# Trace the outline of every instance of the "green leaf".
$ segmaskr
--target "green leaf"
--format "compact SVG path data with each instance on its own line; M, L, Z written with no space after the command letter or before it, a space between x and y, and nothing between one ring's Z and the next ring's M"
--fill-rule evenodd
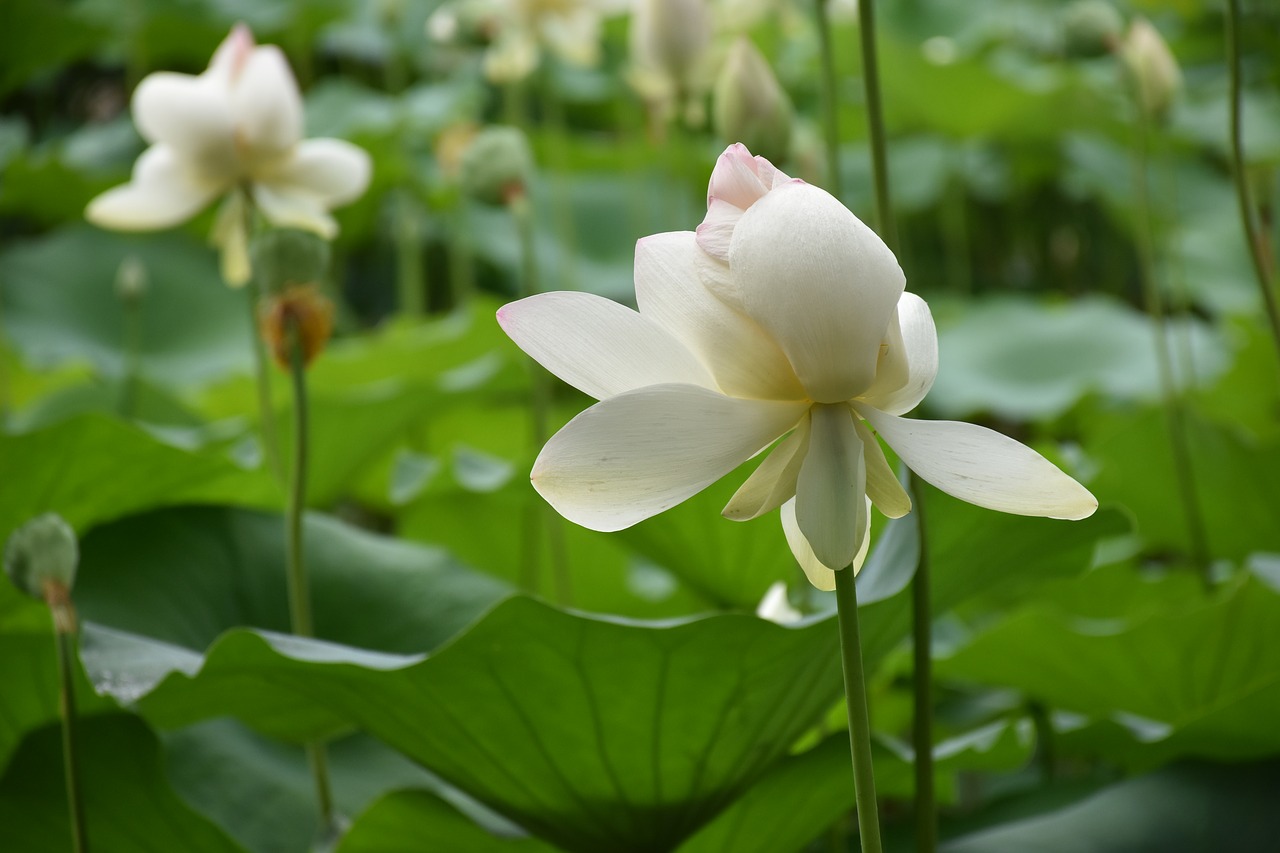
M1280 706L1280 593L1247 574L1210 599L1190 602L1182 585L1151 584L1120 568L1143 593L1126 596L1142 606L1144 598L1157 597L1165 606L1158 608L1147 606L1128 616L1092 618L1063 611L1054 600L1026 607L979 636L949 659L938 661L937 672L942 677L1015 687L1045 705L1124 725L1141 746L1126 757L1130 762L1147 767L1184 755L1240 760L1280 751L1280 734L1275 725L1275 709Z
M419 790L406 790L392 793L379 800L357 819L340 844L337 853L418 853L428 841L433 849L464 851L471 853L552 853L557 849L525 835L495 836L462 815L449 803L432 793Z
M141 514L96 529L83 540L76 601L85 619L201 652L223 632L239 625L286 632L290 627L284 568L284 522L278 515L214 507L190 507ZM311 515L304 525L304 546L316 631L325 639L369 649L414 653L438 647L509 593L500 581L467 570L439 550L364 532L327 516Z
M1197 764L1183 765L1115 784L1071 805L1046 813L1008 822L955 839L941 846L944 853L1020 853L1031 849L1043 853L1071 853L1082 850L1136 853L1263 853L1272 849L1280 826L1274 807L1274 792L1280 781L1280 767L1274 762L1260 764L1221 766Z
M717 616L671 625L621 623L563 613L528 599L511 598L427 661L241 630L224 635L210 650L198 675L172 674L152 688L132 672L140 641L98 632L86 636L84 653L94 670L124 684L146 717L167 728L230 712L268 734L300 740L329 735L353 725L368 731L525 828L570 850L641 850L672 847L715 815L784 754L791 743L823 714L840 690L834 628L827 620L790 630L749 616Z
M103 853L171 853L179 850L194 853L233 853L244 850L222 831L176 796L168 785L157 739L140 720L130 715L112 714L78 719L81 784L90 848ZM26 738L0 782L0 816L6 847L26 853L62 853L70 847L70 830L62 767L60 726L47 726Z
M188 502L231 502L253 505L275 505L279 500L279 488L264 472L243 470L216 446L191 451L159 440L143 429L100 415L86 415L31 433L0 436L0 481L12 485L0 491L0 535L8 532L28 518L45 511L57 512L82 534L95 524L145 509Z

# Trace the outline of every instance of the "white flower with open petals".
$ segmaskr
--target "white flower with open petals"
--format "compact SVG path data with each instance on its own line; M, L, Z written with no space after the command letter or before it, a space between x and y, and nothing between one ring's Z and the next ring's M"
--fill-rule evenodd
M1075 519L1091 516L1098 504L1090 492L1029 447L991 430L965 423L903 419L930 389L938 367L936 329L925 301L907 291L897 260L880 239L830 194L786 175L737 144L721 155L710 181L708 215L697 231L657 234L636 244L635 279L638 312L591 294L565 292L541 294L509 304L497 312L500 325L517 344L553 374L599 400L548 440L533 467L533 486L566 518L591 529L609 531L626 528L685 500L767 448L768 454L723 510L729 519L746 520L779 508L791 549L815 587L834 589L834 570L860 567L867 552L871 504L891 518L910 511L910 501L885 458L877 433L920 478L972 504L1015 514Z
M216 51L207 70L198 76L168 72L155 72L142 80L132 98L132 114L139 132L150 145L135 164L130 182L102 193L89 203L85 216L97 225L118 230L152 230L174 226L189 219L217 198L227 196L214 230L214 240L223 248L224 272L233 285L248 279L246 214L250 202L274 225L311 230L330 240L338 229L328 210L357 198L369 184L370 162L367 153L350 143L335 139L302 140L303 120L302 103L297 84L282 52L273 45L256 46L248 27L237 25Z

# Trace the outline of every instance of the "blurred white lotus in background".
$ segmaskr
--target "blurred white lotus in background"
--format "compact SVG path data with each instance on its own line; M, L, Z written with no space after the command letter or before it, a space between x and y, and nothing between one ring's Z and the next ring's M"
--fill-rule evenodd
M908 420L899 416L918 405L933 383L938 367L937 335L927 304L909 292L895 257L877 236L827 192L785 175L738 144L722 154L710 180L707 217L696 232L671 232L644 238L636 245L635 278L638 312L588 293L544 293L506 305L497 313L501 326L516 343L551 372L600 401L570 421L545 445L532 470L533 485L566 519L605 532L629 527L685 500L765 449L769 454L723 509L727 518L745 520L779 508L791 549L815 587L834 589L834 570L860 567L867 553L870 504L891 518L908 513L911 502L887 461L876 433L924 480L975 505L1017 514L1077 519L1092 515L1098 503L1086 489L1033 450L992 430L959 422Z
M166 228L188 220L215 199L226 195L214 229L214 241L223 249L223 274L231 284L243 284L249 277L247 221L251 205L277 226L307 229L330 240L339 230L328 210L357 198L366 189L371 174L368 154L351 143L335 139L302 140L303 110L297 83L282 52L273 45L256 46L250 30L238 24L215 52L207 70L199 75L159 72L146 76L135 90L132 101L133 120L149 146L135 164L130 182L95 197L86 208L86 218L103 227L128 231Z

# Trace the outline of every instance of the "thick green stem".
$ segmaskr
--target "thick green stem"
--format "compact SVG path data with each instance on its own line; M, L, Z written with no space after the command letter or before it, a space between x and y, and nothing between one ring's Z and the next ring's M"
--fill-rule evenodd
M258 330L258 309L260 298L260 288L256 281L250 281L245 287L251 338L254 353L256 382L259 404L260 437L268 467L279 482L284 483L285 475L279 447L279 435L277 431L272 396L269 361L265 345Z
M126 419L132 419L136 416L138 404L142 338L142 327L141 318L142 308L140 295L134 295L123 299L124 317L124 335L125 359L123 385L121 395L121 416Z
M305 568L303 531L309 448L309 419L305 356L296 319L290 315L286 318L294 408L293 460L286 511L286 568L292 632L298 637L314 637L308 575ZM321 819L326 832L333 832L336 825L328 771L326 749L322 743L307 744L307 753L314 780Z
M1209 587L1212 583L1209 552L1206 530L1198 500L1183 406L1172 364L1168 324L1157 278L1154 239L1152 228L1147 173L1148 128L1146 115L1139 108L1136 120L1137 142L1134 160L1133 176L1136 211L1136 233L1141 283L1145 307L1152 321L1158 373L1172 450L1172 460L1188 533L1192 559Z
M403 189L397 194L395 216L396 274L399 308L401 312L413 317L418 317L425 313L426 274L423 262L420 220L417 206L410 190Z
M915 824L918 853L932 853L938 847L933 752L933 708L931 640L932 612L930 586L929 556L924 533L926 525L925 508L917 479L909 473L907 485L920 534L917 570L912 583L913 640L913 692L914 700L913 733L915 792Z
M1255 218L1255 210L1247 177L1243 145L1242 120L1242 89L1239 38L1240 17L1239 0L1228 0L1226 10L1226 35L1230 80L1230 138L1233 175L1240 214L1251 258L1275 345L1280 357L1280 314L1264 242Z
M859 632L855 576L852 566L836 572L836 590L843 670L851 749L858 821L862 853L881 853L882 848L871 751L870 724Z
M873 0L860 0L858 7L862 66L869 138L872 160L872 171L875 193L878 233L890 248L896 251L898 243L895 223L893 219L887 161L887 143L884 127L876 48Z
M825 142L827 190L836 198L840 198L839 142L838 101L837 79L836 75L830 23L826 7L827 0L814 0L817 31L819 41L822 82L821 100Z
M89 847L86 820L79 772L76 729L77 721L74 681L74 641L76 630L76 617L66 588L59 585L53 585L45 591L53 616L60 690L59 698L62 729L62 745L65 785L70 817L74 853L88 853Z

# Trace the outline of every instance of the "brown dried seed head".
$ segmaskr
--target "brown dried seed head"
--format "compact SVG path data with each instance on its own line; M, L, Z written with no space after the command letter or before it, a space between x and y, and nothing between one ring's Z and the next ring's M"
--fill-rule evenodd
M303 365L307 366L324 348L331 335L333 326L333 304L312 284L294 284L286 287L279 293L264 301L260 317L260 332L278 364L285 369L290 368L292 348L295 340L301 349Z

